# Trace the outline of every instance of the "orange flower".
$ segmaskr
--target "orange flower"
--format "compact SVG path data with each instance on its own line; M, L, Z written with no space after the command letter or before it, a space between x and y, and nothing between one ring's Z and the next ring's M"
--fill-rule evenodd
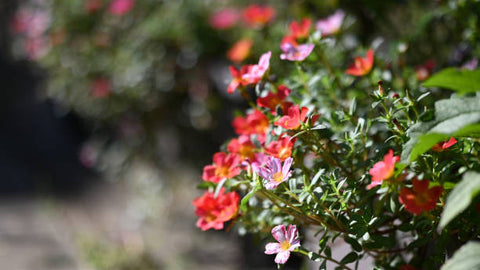
M296 41L308 38L310 30L311 24L311 20L307 18L304 18L300 23L296 21L291 22L289 26L290 32L290 36Z
M234 127L236 133L240 135L251 135L255 134L258 135L258 139L261 143L265 141L265 134L267 133L269 126L269 121L267 117L262 112L258 110L254 110L253 112L244 117L240 116L234 118L232 122L232 126Z
M233 62L238 63L244 61L249 54L252 46L253 45L253 41L249 39L242 39L234 44L231 49L227 52L227 58Z
M365 58L359 57L355 57L354 62L349 67L346 71L345 73L348 74L355 76L362 76L368 74L371 70L373 66L374 57L374 53L372 49L368 50Z
M224 223L234 218L237 214L240 197L236 192L231 192L224 194L225 190L222 186L216 199L213 192L205 192L201 197L197 198L193 201L193 204L196 208L195 213L199 218L195 225L204 231L212 228L216 230L223 229Z
M275 10L273 7L269 6L264 6L256 4L253 4L249 6L243 11L243 18L247 25L254 28L258 28L262 27L273 20L275 15Z
M388 179L393 176L395 165L395 163L399 161L399 157L398 156L394 156L394 152L390 149L388 153L384 157L383 161L380 161L374 164L374 165L369 171L369 173L372 177L372 182L367 188L369 189L375 186L380 185L381 185L383 181Z
M239 156L241 160L242 161L248 158L250 160L254 160L255 158L254 154L255 146L251 141L249 137L245 135L241 135L238 139L233 138L227 146L227 150L231 153L239 155Z
M409 188L405 187L400 190L399 201L405 205L405 209L413 214L418 215L425 211L430 211L434 209L439 198L443 191L443 187L439 186L436 186L429 189L429 181L427 180L419 181L416 177L413 180L413 188Z
M452 137L447 141L441 142L437 144L432 147L432 150L436 152L441 152L447 149L457 143L457 140L453 137Z
M261 107L269 108L272 114L276 115L276 108L278 105L282 105L283 101L290 95L291 91L291 90L283 85L279 85L277 93L269 92L266 97L261 97L257 99L257 105Z
M238 166L240 162L238 156L231 154L227 155L227 154L223 152L219 152L214 154L213 159L213 165L209 165L205 166L203 172L202 179L206 181L217 183L226 178L231 178L239 174L241 170Z
M282 127L289 130L293 130L299 128L301 124L301 122L305 121L308 110L306 107L302 107L300 110L298 105L289 106L287 115L282 116L279 120L277 120L274 124Z
M291 139L291 138L287 136L283 137L282 136L276 141L272 141L269 145L265 147L265 152L270 155L277 158L281 159L283 161L290 157L292 155L292 151L294 143L296 139Z

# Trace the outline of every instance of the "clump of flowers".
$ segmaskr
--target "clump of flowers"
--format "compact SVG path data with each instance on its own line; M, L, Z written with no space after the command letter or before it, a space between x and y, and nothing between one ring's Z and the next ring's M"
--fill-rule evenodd
M204 231L212 228L217 230L224 229L224 223L234 218L238 211L238 205L240 198L236 192L231 192L225 193L225 189L223 187L216 196L211 192L206 192L200 197L194 200L193 204L196 208L195 212L198 217L197 226Z
M239 194L238 213L235 224L239 229L266 237L269 230L277 242L265 244L265 254L276 254L274 263L285 264L292 251L320 262L320 269L325 269L327 261L340 269L354 269L365 257L374 262L369 268L394 269L439 269L445 261L446 245L451 242L460 245L469 240L476 240L480 234L472 213L478 213L472 202L477 200L468 188L455 188L475 183L480 171L478 129L480 109L477 89L462 83L458 94L451 98L440 89L429 92L429 86L456 88L450 81L464 75L467 81L475 77L475 71L463 69L449 69L444 73L452 76L447 80L439 80L433 69L427 66L420 77L418 67L408 66L416 60L409 54L408 45L397 41L383 43L380 37L370 44L363 44L367 49L365 55L354 57L353 62L349 60L359 39L352 38L350 22L355 22L357 15L338 10L326 18L317 20L312 34L313 17L286 21L277 28L272 21L271 12L255 6L244 11L251 18L258 17L250 30L270 34L277 34L274 45L281 47L278 51L265 49L257 64L230 67L233 79L227 91L231 93L238 90L251 107L244 113L234 117L232 125L237 136L221 147L225 151L213 165L207 165L208 176L200 186L212 190L225 188ZM315 236L305 236L313 245L309 248L301 246L297 226L313 231ZM350 246L347 254L339 259L334 255L337 239L341 239ZM449 201L461 200L461 193L465 194L461 210L449 210ZM347 16L351 19L342 27ZM461 57L458 66L467 58Z

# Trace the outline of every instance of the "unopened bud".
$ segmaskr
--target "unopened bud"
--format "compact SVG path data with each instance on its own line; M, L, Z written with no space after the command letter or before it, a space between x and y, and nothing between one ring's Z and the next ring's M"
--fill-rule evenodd
M377 83L379 87L378 90L379 94L383 96L385 93L385 91L383 87L383 83L380 79Z

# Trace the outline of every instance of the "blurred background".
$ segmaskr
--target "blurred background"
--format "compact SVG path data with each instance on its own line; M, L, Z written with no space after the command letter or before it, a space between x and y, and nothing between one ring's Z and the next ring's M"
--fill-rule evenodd
M240 62L255 63L260 55L268 50L278 56L280 42L290 21L304 17L323 18L342 8L348 14L343 25L352 33L338 36L346 49L353 50L358 46L375 46L392 55L391 63L410 46L408 61L411 66L423 64L433 56L446 56L435 60L438 65L457 65L476 55L478 35L478 3L472 11L471 1L384 1L380 0L348 1L260 1L274 10L273 16L262 21L252 21L245 17L245 8L254 2L224 0L1 0L0 5L0 112L0 269L271 269L275 266L271 257L263 255L262 243L248 236L240 237L236 230L202 232L197 228L192 200L203 192L194 188L201 182L201 171L221 145L235 134L230 124L233 115L248 107L237 94L227 94L226 89L231 79L228 66ZM279 75L287 73L275 56L271 64ZM332 51L336 64L348 63L345 55ZM301 263L299 259L290 261L286 269L298 269ZM387 52L390 47L402 47L403 51Z

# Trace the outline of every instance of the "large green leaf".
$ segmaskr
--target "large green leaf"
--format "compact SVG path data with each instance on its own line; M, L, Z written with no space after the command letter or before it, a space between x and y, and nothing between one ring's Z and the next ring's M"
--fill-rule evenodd
M445 263L441 268L441 270L465 270L480 269L480 243L478 242L470 241L455 252L454 256Z
M480 137L480 96L475 97L461 98L456 97L435 102L435 117L433 121L416 123L407 130L407 134L409 141L404 145L401 158L403 164L407 164L415 160L420 155L426 152L434 145L452 136L471 137Z
M460 93L472 93L480 90L480 70L462 70L455 68L448 68L440 71L432 76L422 84L426 87L440 87L450 89L456 91Z
M442 228L444 227L459 214L467 208L471 203L473 199L480 191L480 173L471 171L465 173L462 179L455 187L451 192L448 197L441 217L439 227Z

